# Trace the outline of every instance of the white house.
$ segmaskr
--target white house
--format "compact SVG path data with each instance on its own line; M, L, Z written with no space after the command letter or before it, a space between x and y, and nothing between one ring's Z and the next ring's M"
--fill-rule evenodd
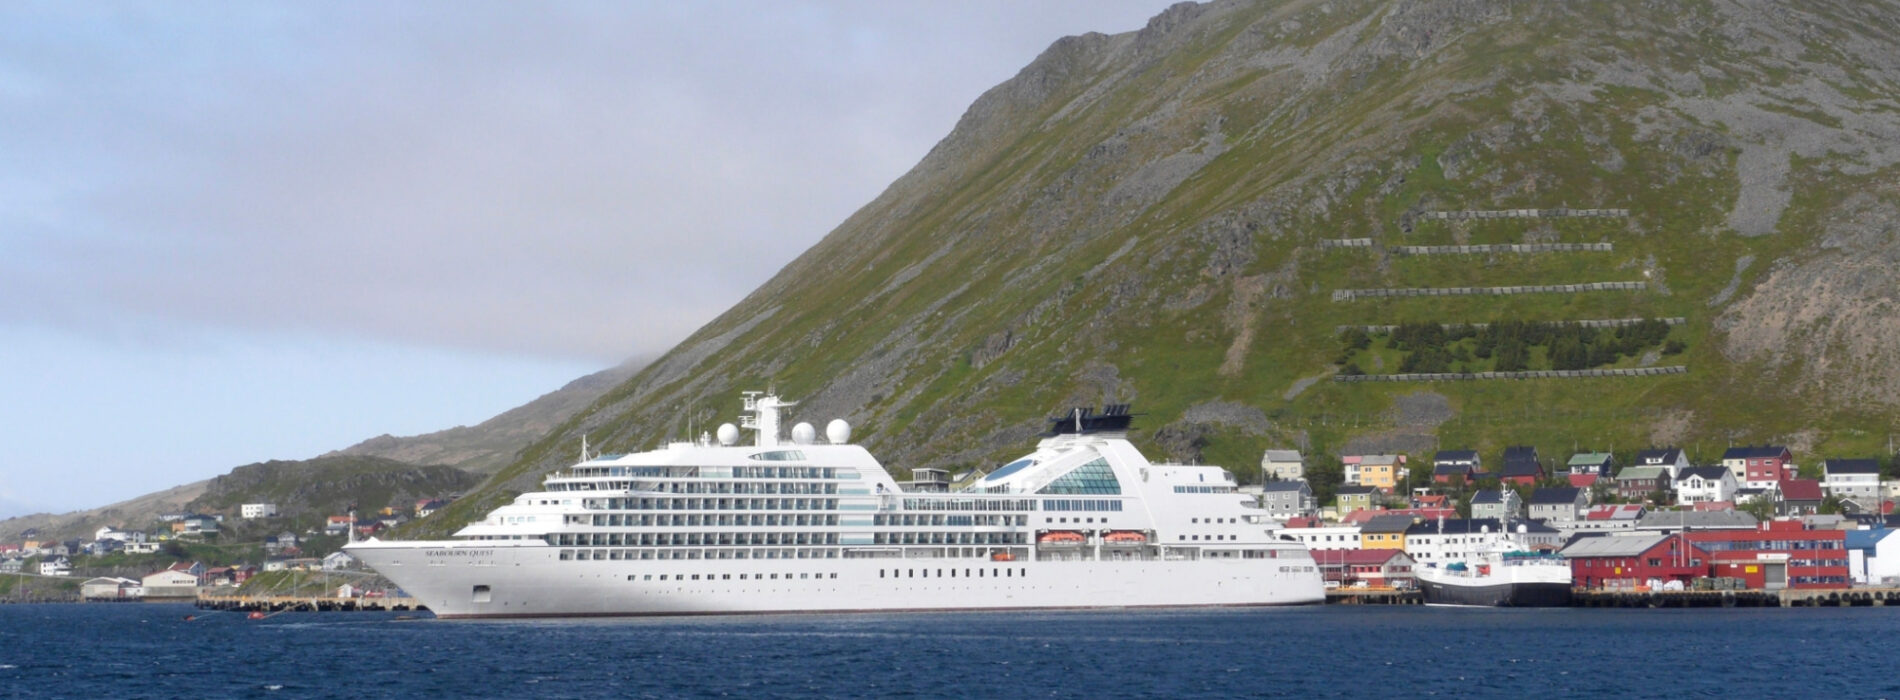
M1828 494L1844 500L1852 500L1866 510L1872 511L1877 507L1881 492L1879 463L1873 459L1829 459L1824 461L1824 471L1823 486Z
M330 571L346 569L354 566L356 561L352 556L342 551L337 551L323 558L321 566L323 570Z
M1261 464L1262 473L1270 475L1279 480L1301 480L1305 478L1304 474L1303 457L1297 450L1285 450L1269 449L1264 452ZM426 517L422 514L418 513L418 517Z
M1356 550L1361 548L1360 528L1356 525L1348 526L1334 526L1303 528L1287 528L1277 531L1282 538L1291 537L1301 542L1310 550L1328 550L1345 549Z
M1857 584L1890 584L1900 583L1900 534L1900 530L1882 528L1875 530L1851 530L1845 533L1851 579Z
M160 547L160 543L140 540L142 541L127 543L123 551L132 554L143 554L156 553Z
M1639 451L1631 466L1640 467L1662 467L1667 469L1672 480L1691 465L1684 451L1679 448L1664 448Z
M61 556L40 563L40 575L45 576L68 576L72 574L71 562L66 558Z
M1692 467L1684 469L1674 482L1677 503L1685 505L1699 503L1732 502L1740 486L1729 468L1718 466L1709 467Z
M278 512L277 505L269 503L252 503L240 505L240 516L245 519L266 518L276 517Z
M94 540L99 541L111 540L123 543L141 543L147 541L147 534L141 531L120 529L109 526L104 526L95 531Z

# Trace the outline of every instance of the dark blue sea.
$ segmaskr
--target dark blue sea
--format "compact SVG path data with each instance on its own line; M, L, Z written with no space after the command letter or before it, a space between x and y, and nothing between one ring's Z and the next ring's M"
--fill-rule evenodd
M238 613L202 613L184 605L0 605L0 696L109 698L758 697L1475 697L1479 698L1776 697L1900 698L1900 609L1494 610L1341 606L1271 609L790 616L503 622L403 619L383 613L286 613L255 622Z

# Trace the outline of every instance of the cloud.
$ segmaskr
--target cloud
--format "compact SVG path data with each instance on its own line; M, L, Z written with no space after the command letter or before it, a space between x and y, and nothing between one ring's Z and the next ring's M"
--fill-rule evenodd
M0 321L110 334L132 327L201 327L346 334L388 341L608 362L665 349L752 290L919 159L982 90L1005 79L1063 33L1131 30L1165 3L992 3L971 5L520 3L162 7L41 5L0 9Z

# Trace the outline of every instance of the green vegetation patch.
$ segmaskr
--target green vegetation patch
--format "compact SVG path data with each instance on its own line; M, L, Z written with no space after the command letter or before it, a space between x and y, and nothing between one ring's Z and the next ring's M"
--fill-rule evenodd
M1670 338L1671 326L1658 318L1607 329L1578 324L1535 321L1504 321L1483 326L1418 323L1401 324L1388 332L1370 333L1356 327L1340 333L1342 351L1335 361L1343 375L1366 375L1365 366L1383 367L1382 373L1503 372L1546 370L1574 370L1618 367L1635 361L1650 350L1665 355L1679 355L1688 348L1683 340ZM1376 356L1380 361L1360 363Z

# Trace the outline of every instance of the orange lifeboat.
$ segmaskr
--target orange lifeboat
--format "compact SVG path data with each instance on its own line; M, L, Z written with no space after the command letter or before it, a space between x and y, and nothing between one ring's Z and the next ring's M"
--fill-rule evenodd
M1086 539L1082 533L1074 531L1051 531L1038 536L1038 544L1082 544Z
M1010 552L994 552L991 557L993 561L1013 561L1015 557Z
M1144 544L1149 540L1144 533L1138 531L1120 530L1108 532L1103 538L1105 542L1112 544Z

